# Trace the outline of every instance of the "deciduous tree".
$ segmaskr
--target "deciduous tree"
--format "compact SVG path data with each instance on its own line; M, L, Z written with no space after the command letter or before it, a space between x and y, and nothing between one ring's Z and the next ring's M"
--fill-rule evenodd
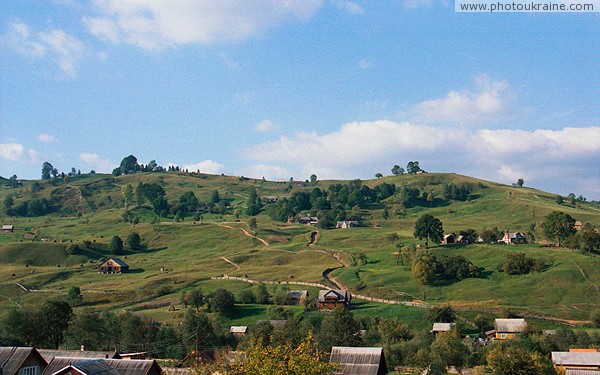
M561 241L577 232L574 227L575 219L569 215L563 212L555 211L546 216L546 220L543 226L544 234L549 238L556 239L558 247L562 246L561 245Z
M419 218L415 224L414 237L421 239L426 238L426 248L428 248L429 242L430 240L435 243L439 243L443 238L443 226L441 221L433 216L428 214L424 214Z

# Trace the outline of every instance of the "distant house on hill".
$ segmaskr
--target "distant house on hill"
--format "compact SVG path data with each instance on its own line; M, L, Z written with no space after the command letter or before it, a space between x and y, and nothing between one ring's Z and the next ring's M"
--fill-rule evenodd
M503 237L502 238L499 242L503 242L506 244L526 244L527 242L526 236L523 233L519 232L505 232Z
M32 347L0 347L0 374L5 375L40 375L47 365L47 363L38 351Z
M327 309L332 310L339 306L347 307L351 301L351 294L347 290L343 289L341 290L320 290L317 301L320 309Z
M125 262L118 258L111 258L103 262L98 268L100 273L107 274L117 274L124 273L129 271L129 266Z
M357 227L359 226L359 222L354 220L351 220L347 221L337 221L336 224L336 228L346 229L350 228Z
M455 238L454 234L448 234L443 236L442 244L451 244L455 243Z
M335 370L333 374L348 375L383 375L388 374L386 361L384 355L383 348L373 347L339 347L333 346L331 352L330 363L339 365L339 369Z
M318 224L319 220L318 217L302 216L298 219L298 223L301 224L314 226Z
M496 319L494 324L496 333L495 334L496 339L503 340L510 339L514 338L521 333L525 332L527 329L527 322L523 319Z
M14 225L10 225L4 224L6 225L2 225L2 232L7 234L9 233L13 233L14 231Z

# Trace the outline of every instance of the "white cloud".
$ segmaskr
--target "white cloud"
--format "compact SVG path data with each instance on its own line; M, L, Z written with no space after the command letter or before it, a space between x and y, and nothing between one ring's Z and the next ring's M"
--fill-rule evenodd
M342 9L351 14L362 14L364 11L362 7L358 4L354 2L350 1L335 0L334 3L338 8Z
M475 78L476 91L450 91L445 98L425 101L417 105L415 108L418 118L434 122L439 121L466 124L492 120L500 118L506 115L507 106L511 96L509 84L505 81L493 81L486 75L481 75Z
M107 160L101 158L98 154L90 153L80 153L79 157L83 161L93 167L96 172L105 173L111 173L112 171L117 165Z
M187 164L181 167L181 168L185 170L189 170L190 172L194 172L198 170L202 173L213 174L219 174L223 173L224 169L224 165L214 161L210 160L206 160L191 164Z
M56 142L57 140L54 136L47 134L42 133L38 135L37 139L41 142Z
M265 119L256 124L254 127L255 130L261 132L267 132L276 130L278 128L276 124L272 121L267 119Z
M365 59L360 59L358 63L359 67L363 69L367 69L371 68L373 64L369 61Z
M6 143L4 144L0 144L0 157L5 159L14 161L19 160L23 157L25 149L24 149L23 145L15 143Z
M55 62L63 73L73 79L76 75L76 66L83 57L85 53L85 49L83 43L78 39L59 29L52 29L45 32L38 32L32 31L28 25L18 19L9 24L9 31L4 37L10 47L22 55L36 59L42 59L47 58Z
M343 124L338 130L326 134L308 133L298 133L292 136L282 136L278 140L249 147L244 152L248 158L256 161L264 170L250 177L266 175L281 179L281 171L287 172L284 176L308 176L315 172L321 179L342 178L370 178L377 172L389 173L387 166L419 159L423 168L429 171L455 172L512 184L518 178L524 178L528 186L533 186L556 192L571 190L583 193L594 194L594 185L575 185L575 181L586 181L590 183L600 178L597 162L600 158L600 126L580 128L568 127L558 130L541 129L530 131L525 130L457 129L453 127L435 127L404 122L376 121ZM271 167L274 173L268 173Z
M273 1L253 0L233 0L217 2L210 0L191 1L187 0L172 0L167 2L150 0L95 0L94 5L101 14L97 17L86 17L83 21L93 35L110 42L132 44L144 49L155 50L170 46L194 43L208 44L231 41L238 41L262 35L265 31L278 26L289 19L304 21L311 17L321 6L321 0L277 0Z

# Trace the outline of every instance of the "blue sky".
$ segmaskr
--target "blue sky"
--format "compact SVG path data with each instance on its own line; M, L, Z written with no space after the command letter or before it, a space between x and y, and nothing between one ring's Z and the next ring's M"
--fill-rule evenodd
M320 178L373 178L376 173L390 174L391 166L417 159L425 171L452 172L507 183L523 178L526 185L566 195L571 192L600 200L600 15L596 13L454 13L454 3L434 0L346 1L339 0L269 1L108 0L86 1L57 0L40 2L7 1L0 3L0 176L39 179L44 160L63 170L110 172L126 155L134 154L142 164L154 159L161 165L175 164L191 170L272 179L307 179L313 172Z

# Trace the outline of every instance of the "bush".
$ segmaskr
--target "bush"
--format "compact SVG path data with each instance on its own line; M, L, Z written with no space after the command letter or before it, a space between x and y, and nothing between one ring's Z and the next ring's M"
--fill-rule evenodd
M502 268L507 274L512 275L521 275L526 274L532 271L536 265L536 260L532 258L527 257L524 253L517 252L515 253L507 253L505 256L505 260L502 266Z
M128 235L127 240L127 244L129 248L135 250L141 248L141 238L139 234L134 232Z
M65 250L67 254L74 255L78 254L81 250L79 246L76 244L69 244L66 248L66 250Z
M109 252L118 255L122 253L123 249L123 243L122 239L118 236L113 236L109 244L108 249Z
M600 310L594 310L591 315L591 320L595 327L600 328Z

